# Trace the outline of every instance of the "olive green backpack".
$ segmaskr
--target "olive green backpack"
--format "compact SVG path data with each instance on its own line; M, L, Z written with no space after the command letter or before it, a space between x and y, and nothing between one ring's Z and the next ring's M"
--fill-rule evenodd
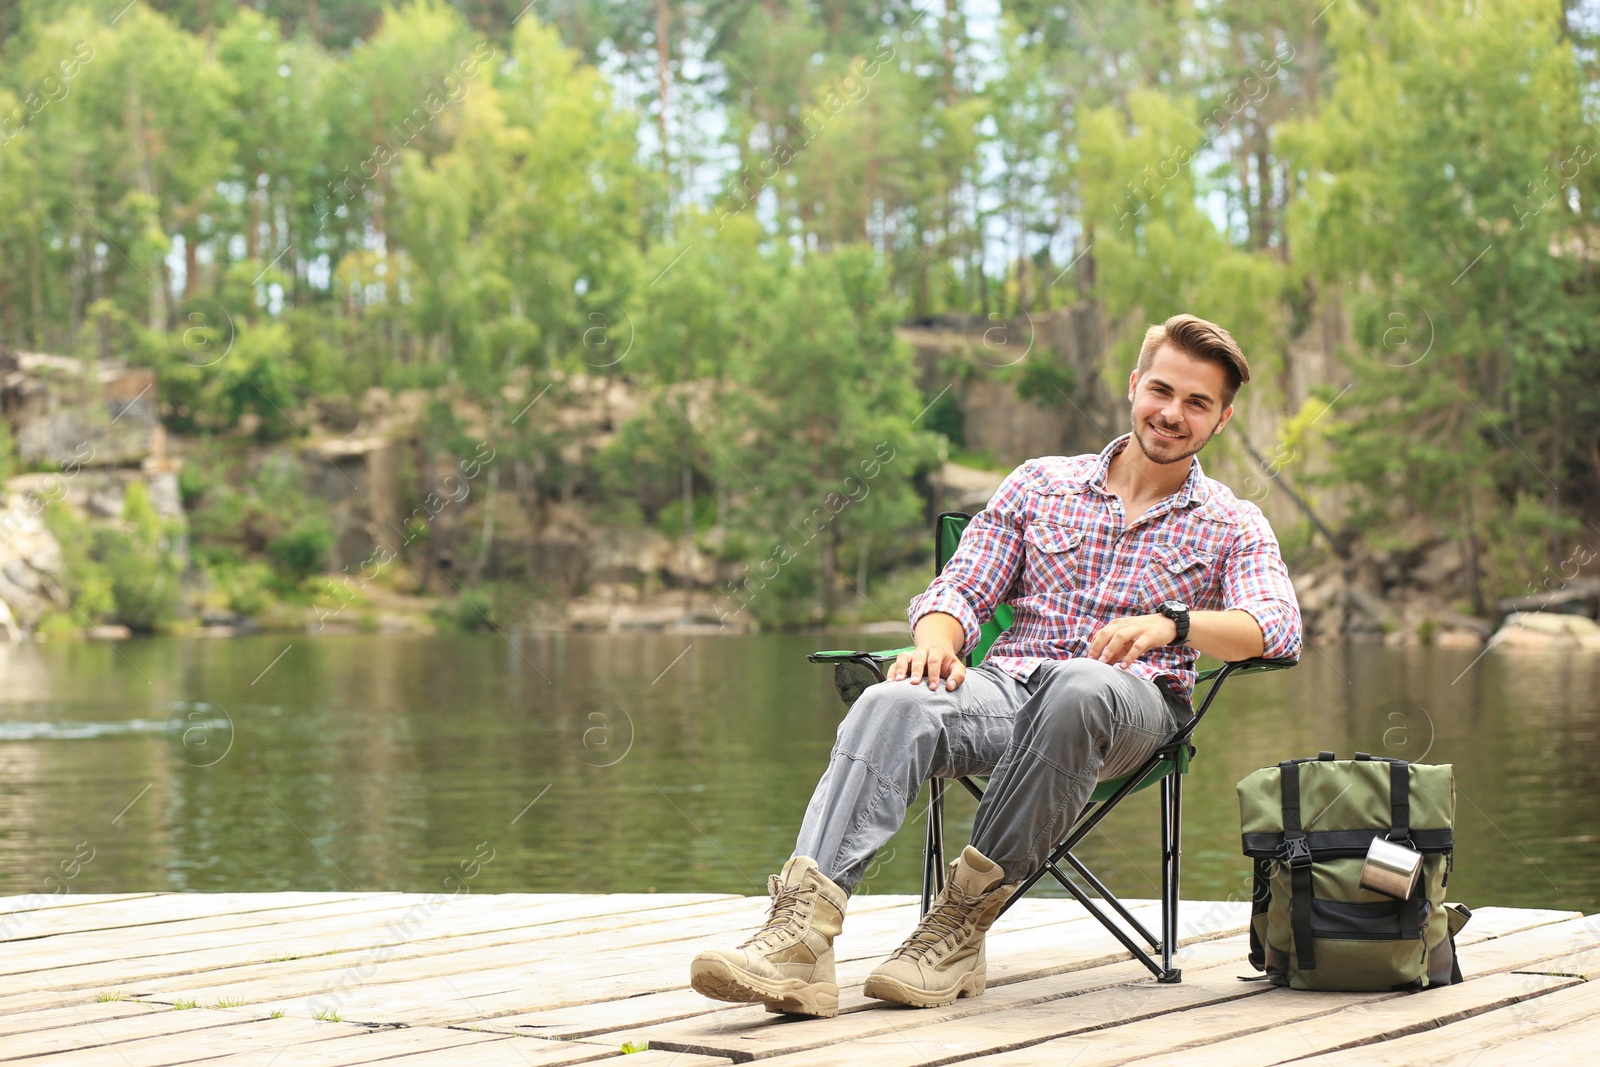
M1421 765L1358 754L1354 760L1338 760L1325 751L1317 759L1288 761L1254 772L1237 784L1241 810L1243 852L1255 861L1249 960L1275 984L1310 990L1373 991L1420 989L1462 981L1452 938L1471 914L1464 906L1444 904L1444 892L1453 863L1454 780L1451 765ZM1365 889L1359 884L1369 845L1378 836L1422 852L1422 870L1410 899L1399 900Z

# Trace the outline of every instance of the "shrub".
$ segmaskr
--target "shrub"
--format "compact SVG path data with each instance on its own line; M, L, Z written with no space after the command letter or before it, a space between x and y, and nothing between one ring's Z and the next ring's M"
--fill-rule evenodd
M268 555L290 579L298 582L322 571L334 541L332 526L322 517L308 517L300 520L288 529L272 539L268 546Z

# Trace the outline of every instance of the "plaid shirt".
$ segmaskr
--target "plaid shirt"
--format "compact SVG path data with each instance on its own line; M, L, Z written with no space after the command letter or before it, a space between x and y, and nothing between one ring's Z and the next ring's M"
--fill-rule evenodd
M978 642L980 625L990 620L998 603L1013 605L1014 623L994 642L986 661L1022 681L1043 661L1086 656L1093 633L1111 619L1154 613L1157 604L1170 599L1183 600L1193 610L1246 610L1264 632L1264 656L1298 659L1302 645L1300 609L1272 528L1256 504L1238 499L1226 486L1205 476L1195 458L1184 486L1146 511L1131 528L1125 527L1121 499L1103 488L1111 460L1132 438L1125 433L1096 456L1050 457L1027 461L1006 478L982 512L973 517L945 570L908 606L912 625L930 612L944 612L959 620L965 632L964 653ZM1187 646L1163 646L1146 651L1128 670L1175 691L1187 701L1195 684L1197 651Z

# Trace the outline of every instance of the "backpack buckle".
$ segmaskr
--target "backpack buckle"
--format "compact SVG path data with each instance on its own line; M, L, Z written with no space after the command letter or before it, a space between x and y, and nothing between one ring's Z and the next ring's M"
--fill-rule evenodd
M1292 868L1296 868L1309 865L1313 862L1312 852L1306 839L1302 836L1285 839L1283 849L1285 862Z

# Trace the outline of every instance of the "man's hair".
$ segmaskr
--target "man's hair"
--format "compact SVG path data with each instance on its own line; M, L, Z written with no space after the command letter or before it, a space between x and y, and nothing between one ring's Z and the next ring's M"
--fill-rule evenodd
M1160 325L1152 325L1146 332L1135 369L1141 376L1146 372L1157 350L1164 344L1170 344L1191 357L1222 365L1226 376L1226 383L1221 400L1224 408L1231 404L1240 387L1250 380L1249 365L1238 344L1228 332L1220 326L1191 314L1184 313L1173 316Z

